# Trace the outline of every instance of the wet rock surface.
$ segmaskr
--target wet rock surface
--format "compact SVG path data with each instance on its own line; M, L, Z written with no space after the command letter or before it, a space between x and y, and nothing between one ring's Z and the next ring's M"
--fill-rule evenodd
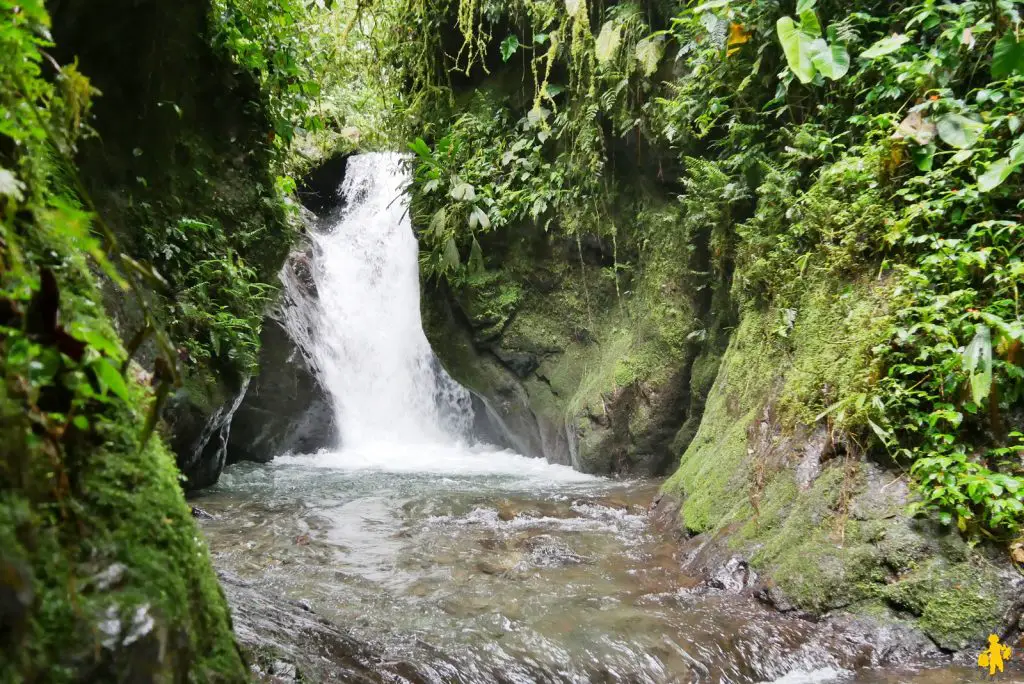
M333 409L326 393L297 346L277 318L267 318L261 335L262 347L259 360L260 372L252 381L234 417L227 456L231 462L245 461L268 462L278 455L289 452L307 453L334 444L337 438Z

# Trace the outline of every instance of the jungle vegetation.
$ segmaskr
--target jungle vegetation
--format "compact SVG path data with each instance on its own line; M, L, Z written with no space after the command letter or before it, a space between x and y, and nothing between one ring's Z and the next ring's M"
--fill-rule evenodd
M275 295L274 275L296 234L295 179L328 155L385 147L409 150L414 171L413 202L424 274L457 289L481 283L500 267L484 252L485 238L519 226L580 241L590 233L624 248L607 275L626 296L631 271L627 232L612 207L628 191L623 163L651 163L693 217L675 228L683 241L707 231L712 270L688 274L689 287L725 281L733 311L770 307L783 312L775 334L785 339L807 278L874 279L890 287L892 314L856 384L803 408L806 421L823 421L908 474L919 495L914 509L975 539L993 538L1024 559L1024 322L1019 295L1024 276L1024 31L1020 4L1006 0L745 0L598 2L591 0L213 0L202 28L211 48L254 84L250 107L264 129L244 150L263 181L251 186L262 218L216 210L220 199L197 175L153 189L155 177L133 179L144 199L130 208L130 228L115 222L80 164L81 149L97 136L92 109L104 96L72 57L59 61L47 10L39 0L0 0L0 348L3 360L3 547L26 557L46 557L49 577L24 582L41 588L69 584L98 549L130 548L133 537L96 499L125 477L166 503L166 515L139 514L135 529L155 531L191 559L192 530L158 426L162 401L195 369L241 376L256 370L260 320ZM189 587L170 578L162 595L169 615L194 601L217 607L189 632L218 669L238 656L223 638L224 608L208 569ZM137 330L117 332L102 305L104 289L136 301L142 316ZM30 627L60 642L61 632L47 630L77 608L54 599L51 612ZM131 360L151 348L151 377ZM189 119L180 103L167 101L167 116ZM98 530L86 543L68 542L84 529ZM7 571L22 573L18 560L3 558Z

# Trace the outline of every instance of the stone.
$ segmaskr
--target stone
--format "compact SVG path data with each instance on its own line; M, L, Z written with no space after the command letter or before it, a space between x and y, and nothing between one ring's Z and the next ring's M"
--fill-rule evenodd
M317 378L295 343L277 318L266 318L261 336L260 371L253 379L234 417L228 448L228 462L248 461L268 462L276 456L289 452L308 453L334 445L338 438L330 397Z

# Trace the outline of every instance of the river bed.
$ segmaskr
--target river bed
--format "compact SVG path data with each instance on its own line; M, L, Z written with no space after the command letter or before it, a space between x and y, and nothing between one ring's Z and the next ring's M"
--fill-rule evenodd
M354 453L282 458L270 465L239 464L228 468L219 484L196 502L214 517L203 522L217 569L251 594L229 595L236 612L254 610L252 596L286 599L369 648L361 662L366 681L487 682L942 682L985 681L980 670L935 663L879 666L871 645L830 626L772 612L753 600L711 587L681 572L677 545L651 530L646 513L658 490L659 481L612 482L506 452L402 445L392 456ZM331 652L284 627L278 636L296 656L300 670L314 660L330 660Z

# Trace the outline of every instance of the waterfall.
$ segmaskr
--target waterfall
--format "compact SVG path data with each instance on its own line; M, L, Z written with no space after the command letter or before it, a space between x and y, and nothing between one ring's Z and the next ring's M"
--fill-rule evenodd
M342 212L313 234L312 286L298 282L296 275L286 270L283 278L287 303L283 312L284 323L330 394L342 442L338 447L358 452L384 445L452 445L468 437L473 418L470 395L444 372L435 358L422 329L419 302L418 246L408 214L408 199L404 191L410 179L403 156L393 153L373 153L350 157L339 193L343 201Z

